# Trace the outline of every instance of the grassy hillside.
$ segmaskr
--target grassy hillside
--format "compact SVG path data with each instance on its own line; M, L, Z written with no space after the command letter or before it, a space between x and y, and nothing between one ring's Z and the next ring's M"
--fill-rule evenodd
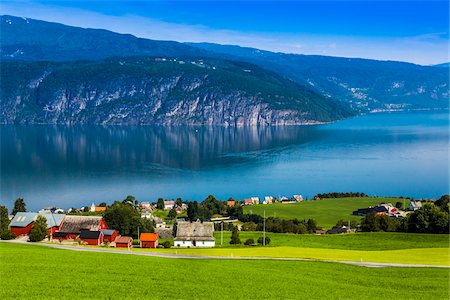
M360 221L361 217L353 216L352 212L357 209L377 205L383 202L395 204L398 200L403 203L403 199L393 198L338 198L336 199L324 199L316 201L306 201L301 203L289 204L256 205L244 207L244 212L263 215L265 209L266 217L273 217L273 216L285 219L306 219L311 218L316 220L318 225L326 229L332 228L339 219ZM405 204L409 206L409 201L405 199Z
M104 298L110 299L167 298L190 299L194 298L209 299L244 299L266 298L299 299L303 298L366 299L418 298L437 299L448 298L449 274L447 269L407 268L369 268L329 263L286 261L242 261L169 259L100 253L88 253L51 249L37 246L0 243L0 298L43 299Z
M325 235L296 234L274 233L266 233L266 236L270 237L271 241L269 247L275 247L286 246L295 247L318 248L373 251L378 250L394 250L420 248L449 248L449 235L443 234L424 234L406 233L384 232L373 232L349 234ZM256 240L262 236L263 232L252 232L240 231L240 240L243 242L250 238ZM223 238L224 243L223 247L236 247L229 244L232 232L224 231ZM214 233L216 240L216 245L220 248L221 236L220 230Z

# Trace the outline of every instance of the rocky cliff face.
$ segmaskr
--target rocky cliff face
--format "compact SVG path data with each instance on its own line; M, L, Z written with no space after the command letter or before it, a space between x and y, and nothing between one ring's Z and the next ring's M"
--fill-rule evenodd
M4 123L95 124L137 125L142 124L181 125L228 125L232 126L312 124L331 121L352 115L350 111L313 92L251 65L241 65L228 62L214 61L182 61L176 60L162 61L152 58L122 60L121 59L92 63L72 63L68 64L46 63L23 63L13 62L5 63L2 71L11 74L6 82L2 82L2 89L0 121Z

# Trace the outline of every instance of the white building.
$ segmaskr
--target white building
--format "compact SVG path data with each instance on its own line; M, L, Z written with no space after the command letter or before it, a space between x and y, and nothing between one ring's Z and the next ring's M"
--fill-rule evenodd
M214 231L214 222L189 222L183 221L185 222L177 222L177 232L176 236L174 240L174 246L182 248L200 248L215 247L215 239L213 235Z
M411 201L409 205L408 210L413 211L417 210L422 207L422 205L420 201Z
M164 201L164 210L170 210L174 207L175 203L176 202L172 200L170 201Z
M303 199L302 195L293 195L293 199L294 198L296 202L302 202L303 200Z
M263 203L264 204L271 204L275 202L275 198L272 196L265 196Z

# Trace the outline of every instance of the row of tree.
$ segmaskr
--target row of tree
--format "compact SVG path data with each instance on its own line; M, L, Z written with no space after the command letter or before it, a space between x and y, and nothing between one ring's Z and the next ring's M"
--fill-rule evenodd
M314 195L314 199L320 198L318 199L327 198L340 198L359 197L367 197L369 196L364 193L358 192L332 192L330 193L326 193Z

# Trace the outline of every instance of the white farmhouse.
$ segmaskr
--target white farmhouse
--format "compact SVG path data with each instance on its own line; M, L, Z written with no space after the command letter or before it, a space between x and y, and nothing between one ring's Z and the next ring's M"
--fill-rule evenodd
M214 231L214 222L202 222L198 221L194 222L189 222L183 221L177 223L177 231L176 236L174 240L174 246L182 248L200 248L215 247L215 239L213 235Z

